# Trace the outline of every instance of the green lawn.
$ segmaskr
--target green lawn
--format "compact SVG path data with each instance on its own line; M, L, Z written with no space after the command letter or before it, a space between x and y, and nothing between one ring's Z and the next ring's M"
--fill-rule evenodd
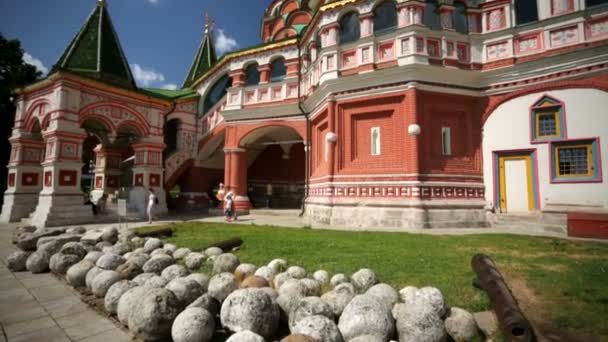
M241 237L245 243L237 253L242 262L264 265L274 258L284 258L292 265L304 266L310 273L322 268L332 273L345 273L349 275L361 268L371 268L378 274L382 282L388 283L397 289L410 285L419 287L434 286L442 290L449 306L458 306L475 312L489 309L489 302L484 292L474 289L471 285L474 274L470 266L471 257L477 253L486 253L492 257L513 288L527 314L533 318L559 327L572 329L608 338L608 326L605 322L608 315L608 244L508 235L440 236L416 235L403 233L357 232L282 228L265 226L201 223L190 223L172 226L176 229L173 237L166 240L179 246L199 251L213 242L233 237Z

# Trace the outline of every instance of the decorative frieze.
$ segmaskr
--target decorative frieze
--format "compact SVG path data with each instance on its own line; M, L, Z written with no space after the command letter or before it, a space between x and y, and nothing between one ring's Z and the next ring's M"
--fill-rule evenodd
M436 186L371 186L338 186L314 187L310 189L310 197L335 197L358 198L418 198L441 199L483 199L485 195L485 191L483 187Z
M488 61L508 57L509 53L508 42L504 41L505 42L501 42L489 45L486 48L486 53L487 59Z
M551 47L557 47L570 44L575 43L579 41L578 26L573 26L567 28L556 30L550 32L550 39Z

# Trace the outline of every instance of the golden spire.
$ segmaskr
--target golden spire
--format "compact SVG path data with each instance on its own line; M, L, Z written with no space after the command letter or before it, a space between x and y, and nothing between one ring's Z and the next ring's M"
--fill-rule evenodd
M210 32L215 24L215 21L211 18L207 12L205 14L205 32L206 34Z

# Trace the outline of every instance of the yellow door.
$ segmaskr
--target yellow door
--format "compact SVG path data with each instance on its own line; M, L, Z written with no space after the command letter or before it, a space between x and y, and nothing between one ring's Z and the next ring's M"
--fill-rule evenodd
M534 200L531 155L509 155L499 157L499 171L500 207L502 212L525 212L534 210Z

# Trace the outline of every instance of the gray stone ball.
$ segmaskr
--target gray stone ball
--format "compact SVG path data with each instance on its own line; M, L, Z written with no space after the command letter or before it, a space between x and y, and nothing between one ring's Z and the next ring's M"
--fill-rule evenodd
M174 264L175 260L170 256L163 254L162 255L158 255L151 258L144 264L142 269L146 273L155 273L160 275L163 270L170 265Z
M450 307L450 312L445 321L445 328L448 335L456 342L465 342L473 340L479 335L479 330L476 322L472 314L465 310L457 307Z
M203 292L198 282L192 279L183 277L181 278L176 278L170 281L165 287L167 289L174 293L174 294L180 303L182 308L193 302L199 297L203 294Z
M298 279L302 279L306 277L306 273L307 274L305 269L299 266L292 266L288 268L286 272L292 276L292 278Z
M169 282L168 280L160 276L154 276L145 281L145 282L143 286L147 288L164 288Z
M338 325L340 331L345 340L349 340L364 335L372 335L380 337L385 341L390 340L394 333L395 329L395 323L390 310L379 300L376 297L368 295L359 295L354 298L345 308L340 317Z
M127 261L127 262L121 265L120 265L116 268L116 272L120 273L122 279L132 279L143 272L142 268L138 265L134 263Z
M314 279L318 281L323 285L321 286L325 286L329 284L330 277L328 272L324 270L319 270L313 273L313 279Z
M320 296L322 291L322 286L320 282L314 279L306 278L302 278L304 279L300 279L300 281L304 286L306 289L306 295L309 296Z
M44 253L48 254L50 256L59 252L61 249L63 245L60 241L54 240L40 244L37 249L37 252Z
M28 257L32 254L31 252L21 251L20 250L10 254L7 258L6 262L8 269L14 272L20 272L26 270L26 264Z
M230 253L225 253L216 257L213 267L213 273L216 274L227 272L234 273L240 262L239 258L235 255Z
M112 253L120 255L124 255L130 252L131 248L128 243L122 242L118 242L108 249L110 253Z
M125 292L120 296L116 310L117 317L120 322L124 325L128 325L129 314L131 310L135 303L139 301L141 297L147 293L149 289L143 287L137 286L130 289Z
M222 325L232 331L250 330L266 338L272 337L277 330L280 316L279 308L269 295L258 289L252 288L236 290L226 298L221 307L220 316Z
M143 253L138 253L132 252L130 256L127 258L125 257L127 261L128 262L133 263L137 265L142 268L145 263L152 258L147 254Z
M122 256L117 254L107 253L102 256L97 260L96 265L96 266L105 270L114 270L120 265L126 262L126 261Z
M221 248L217 247L208 247L204 252L204 253L207 257L214 256L218 256L222 254L223 252L223 250Z
M195 307L193 308L187 308L176 317L171 330L171 335L174 342L206 342L211 341L215 331L215 321L213 316L207 311L201 308Z
M221 273L211 277L208 288L208 293L213 297L220 302L223 302L229 294L236 290L239 286L237 281L232 273Z
M55 273L60 274L65 274L69 268L80 261L79 255L70 254L66 254L56 253L50 258L49 265L50 270Z
M128 280L122 280L115 283L108 289L104 299L104 307L107 312L112 314L116 314L117 310L118 303L122 295L131 289L138 286L135 282Z
M89 251L84 258L84 260L88 260L95 264L98 260L100 257L104 255L102 252L98 251Z
M118 231L116 227L105 227L102 231L102 240L106 242L113 243L115 243L118 239Z
M246 330L235 333L226 340L226 342L265 342L265 339L261 336L250 331Z
M43 273L49 271L49 264L51 255L44 252L37 251L28 256L26 262L26 266L27 270L33 273Z
M370 288L374 285L378 283L378 278L374 271L364 268L354 273L351 277L351 281L354 286L357 293L361 294L366 292Z
M349 281L348 277L345 274L339 273L331 277L330 282L331 287L334 288L340 284L344 283L348 283Z
M196 281L199 285L203 293L207 293L210 279L209 278L206 274L202 273L193 273L189 275L184 278L190 279Z
M241 282L248 277L254 275L257 268L255 265L246 263L238 265L234 272L237 281Z
M274 274L279 274L279 273L287 271L288 266L288 262L286 260L282 259L273 259L273 260L269 262L267 266L271 268L272 269Z
M62 254L66 254L75 255L78 257L79 261L83 259L87 254L87 252L85 248L82 243L78 242L66 242L68 243L64 244L60 250L61 255Z
M265 279L270 283L272 282L275 275L275 271L271 268L267 266L262 266L256 270L255 274L253 275L258 276L259 276Z
M297 334L309 336L320 341L327 342L340 342L344 341L340 332L334 321L324 316L316 315L318 316L310 316L302 319L297 322L291 331L292 334Z
M177 246L173 244L167 243L165 244L164 244L163 248L169 255L173 255L173 253L177 250Z
M94 295L99 298L105 297L108 290L113 284L118 282L122 280L121 276L118 272L114 271L110 271L106 270L101 272L96 276L94 278L91 284L91 290Z
M297 322L307 317L318 315L324 316L328 318L333 321L334 319L334 315L332 310L327 303L318 297L310 296L312 297L307 297L301 298L297 304L289 315L289 325L290 329L293 329Z
M277 274L273 279L274 288L279 289L287 280L294 279L294 277L290 274L286 272L282 272L282 273Z
M189 272L184 266L180 265L174 264L167 267L161 272L161 276L169 281L173 281L172 280L180 277L184 277L190 274L189 273Z
M172 255L176 260L180 260L185 258L186 256L192 252L189 248L179 248L175 250Z
M203 265L205 258L205 257L202 253L192 252L187 255L184 259L184 263L189 270L196 270L200 269Z
M132 279L132 281L136 283L139 286L144 286L144 285L148 279L158 276L154 273L141 273Z
M172 325L179 312L180 303L173 293L166 289L157 288L151 289L137 300L129 313L128 325L131 332L145 341L150 340L158 340L170 338Z
M162 248L158 248L150 252L150 256L152 257L160 255L171 256L167 251Z
M143 247L145 253L150 253L155 250L163 247L163 241L157 238L148 238Z
M87 288L91 289L92 287L92 283L95 277L102 272L105 271L105 270L99 267L95 266L88 271L85 278L85 283Z
M73 287L77 288L78 287L82 287L86 286L86 281L85 283L86 276L91 269L95 267L94 262L84 259L83 260L75 264L69 268L66 273L66 279L69 284Z
M367 290L366 294L373 296L379 299L388 309L388 310L392 310L393 306L399 301L399 295L396 290L389 285L384 283L380 283L373 286Z
M209 294L207 293L198 298L193 302L186 307L189 308L200 308L204 309L209 312L213 317L217 316L220 312L221 307L219 302Z

